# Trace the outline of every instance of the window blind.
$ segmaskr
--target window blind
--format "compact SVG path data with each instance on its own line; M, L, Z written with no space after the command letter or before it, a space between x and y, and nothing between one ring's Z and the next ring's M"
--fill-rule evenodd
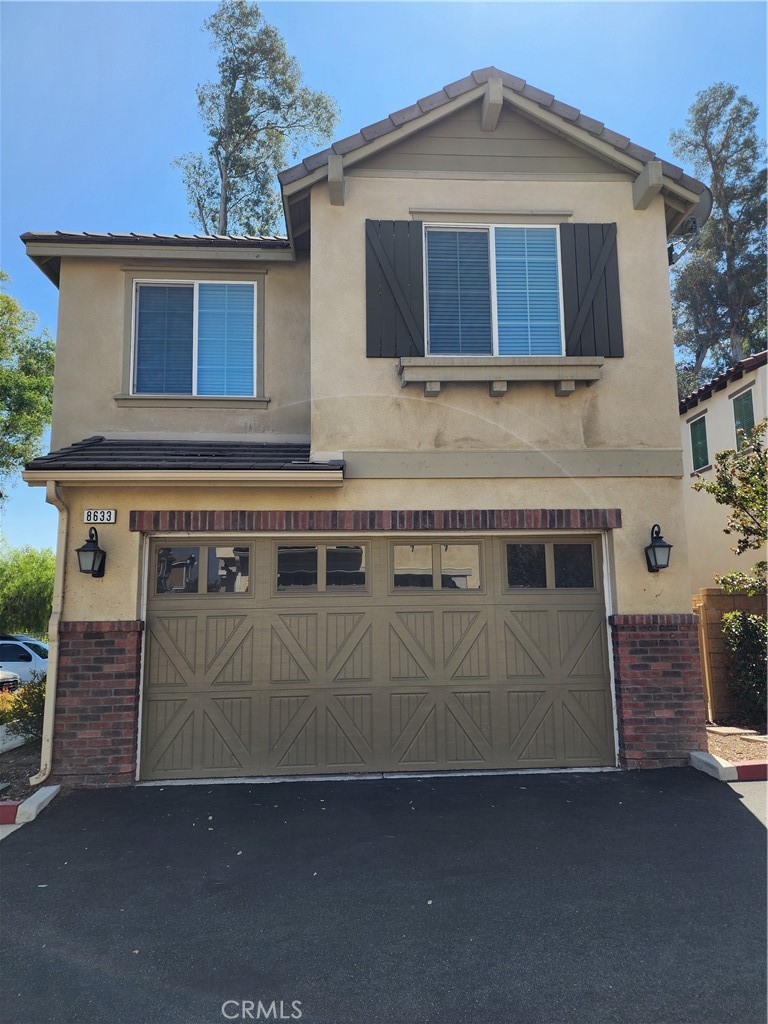
M488 231L450 231L436 230L427 233L427 255L430 353L437 354L488 355L493 352Z
M197 391L198 395L245 396L254 394L254 290L251 284L201 284L199 285L198 308L198 381Z
M147 394L190 394L192 390L194 285L139 285L138 290L138 307L136 331L136 392Z
M555 229L502 228L495 228L495 248L498 330L498 350L500 355L520 356L560 355L562 351L560 316L560 289L557 244Z

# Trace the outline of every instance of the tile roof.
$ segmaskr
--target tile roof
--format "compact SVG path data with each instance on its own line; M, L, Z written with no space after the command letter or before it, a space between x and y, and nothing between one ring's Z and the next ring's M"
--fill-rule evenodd
M108 439L102 436L94 436L32 460L24 469L31 471L102 470L248 470L325 471L343 468L344 463L340 461L321 463L310 462L310 445L306 443L280 443L183 440L164 441L136 439Z
M679 411L681 415L695 407L701 402L711 397L713 393L724 390L728 384L742 378L746 372L752 371L766 364L768 360L768 350L753 355L736 363L721 374L715 377L684 398L679 401Z
M603 123L585 115L578 109L558 101L552 95L530 85L523 80L492 67L478 70L405 108L391 114L386 118L363 128L356 134L335 142L327 149L306 158L299 164L285 170L278 175L281 185L287 185L299 180L318 168L327 164L330 154L346 155L422 116L426 113L449 103L457 97L476 89L492 78L500 78L504 86L535 103L541 108L555 114L626 155L644 163L658 159L653 152L637 145L626 137L605 127ZM685 188L700 195L706 188L705 184L690 176L677 166L662 159L663 174Z
M166 234L67 232L57 231L53 232L26 232L19 237L24 243L37 242L48 243L63 242L69 244L100 244L156 246L179 246L221 248L233 248L288 249L290 245L287 238L283 236L190 235Z

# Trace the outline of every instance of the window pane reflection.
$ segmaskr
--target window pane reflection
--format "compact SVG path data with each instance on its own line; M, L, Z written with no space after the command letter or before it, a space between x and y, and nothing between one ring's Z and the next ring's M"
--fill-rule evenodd
M453 589L476 590L480 589L480 553L479 546L475 544L444 545L441 552L441 585L443 589Z
M507 584L509 588L546 589L546 569L545 548L544 544L507 544Z
M361 546L329 545L326 549L326 587L344 587L357 586L361 587L365 585L365 549Z
M432 556L432 545L395 545L394 550L394 587L431 588L433 583Z
M286 547L280 546L278 550L277 561L277 586L278 590L317 586L317 547L302 546Z
M249 589L249 547L213 547L208 549L207 588L209 593L247 593Z
M197 593L200 556L199 547L163 547L158 550L157 555L156 582L156 593Z
M594 582L592 560L592 545L586 544L554 544L555 573L555 587L560 588L594 588Z

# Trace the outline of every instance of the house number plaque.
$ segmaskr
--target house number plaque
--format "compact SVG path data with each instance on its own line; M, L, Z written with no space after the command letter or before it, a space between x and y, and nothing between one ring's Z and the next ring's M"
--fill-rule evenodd
M116 521L116 509L85 509L83 515L83 522L86 524L114 524Z

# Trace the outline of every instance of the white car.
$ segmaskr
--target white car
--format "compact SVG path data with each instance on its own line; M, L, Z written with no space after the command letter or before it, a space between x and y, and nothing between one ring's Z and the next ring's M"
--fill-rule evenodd
M0 692L13 692L21 686L21 681L18 675L14 673L5 671L0 671Z
M9 634L0 634L0 671L17 674L23 684L47 674L48 656L48 647L40 641L30 639L20 640Z

